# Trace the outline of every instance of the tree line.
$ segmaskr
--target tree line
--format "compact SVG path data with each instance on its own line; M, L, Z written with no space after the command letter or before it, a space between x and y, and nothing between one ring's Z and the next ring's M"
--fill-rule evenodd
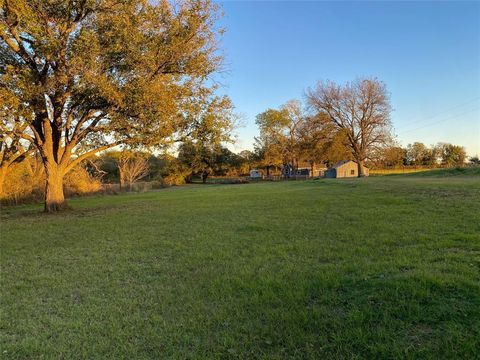
M448 167L457 166L464 166L469 159L471 164L478 164L478 157L472 157L468 159L465 150L462 146L456 145L449 143L438 143L435 145L427 146L420 142L415 142L404 147L398 146L387 147L383 152L374 155L371 161L371 165L378 167L419 166L433 167L439 165Z
M396 142L390 120L391 106L388 92L385 84L375 78L364 78L342 84L337 84L331 81L319 81L315 87L307 89L303 103L298 100L291 100L277 109L268 109L257 116L256 120L260 133L256 139L255 150L256 155L268 175L270 167L298 169L299 164L309 164L312 173L315 166L327 167L341 160L353 160L357 163L359 176L363 176L364 164L373 167L420 166L463 166L466 161L466 153L463 147L447 143L440 143L428 147L418 141L403 148ZM478 163L478 157L472 157L471 162Z

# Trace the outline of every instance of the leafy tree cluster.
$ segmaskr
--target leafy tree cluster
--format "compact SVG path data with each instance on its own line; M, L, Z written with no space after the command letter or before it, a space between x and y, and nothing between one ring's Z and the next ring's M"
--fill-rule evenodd
M467 157L465 149L460 146L448 143L438 143L429 147L420 142L416 142L412 144L409 144L405 150L406 153L405 160L406 165L422 165L429 166L433 165L456 166L463 166L466 162Z
M443 166L447 167L460 166L464 166L467 159L465 149L460 146L448 143L439 143L429 147L419 141L408 145L404 148L394 143L386 146L382 148L371 157L370 163L376 167L381 168L387 168L403 166L424 166L428 167ZM472 165L475 162L471 161Z
M260 133L256 140L255 153L259 164L266 168L268 174L270 167L281 167L289 164L295 169L300 162L307 162L313 168L317 164L330 165L338 161L351 159L357 162L359 168L358 175L363 176L363 164L367 163L376 167L417 166L463 166L467 160L464 147L447 143L441 143L428 147L418 141L403 148L394 141L393 131L390 120L391 105L386 85L377 79L365 78L341 84L330 81L319 81L315 87L307 89L305 96L305 105L295 100L289 101L278 109L268 109L257 116L256 121ZM473 157L472 164L477 160Z
M390 103L385 84L375 79L359 79L353 82L340 85L330 81L317 83L315 87L308 89L305 96L306 100L305 107L298 101L289 101L279 109L269 109L257 116L257 124L261 133L257 140L257 154L263 160L265 167L283 165L287 164L296 169L300 161L307 161L312 168L317 164L331 164L339 160L354 159L359 165L359 176L363 176L363 164L371 157L372 153L390 140Z

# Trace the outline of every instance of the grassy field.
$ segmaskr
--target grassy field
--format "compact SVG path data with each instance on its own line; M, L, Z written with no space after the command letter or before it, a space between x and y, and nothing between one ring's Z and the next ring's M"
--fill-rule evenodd
M404 174L416 173L421 172L427 172L432 170L434 169L418 168L399 168L395 169L370 169L369 172L370 176L383 175Z
M449 176L394 176L344 180L295 181L238 185L212 185L175 188L140 194L77 199L70 201L73 211L55 216L40 214L41 205L2 209L1 219L1 356L6 359L291 359L414 359L479 358L480 338L480 176L466 172Z

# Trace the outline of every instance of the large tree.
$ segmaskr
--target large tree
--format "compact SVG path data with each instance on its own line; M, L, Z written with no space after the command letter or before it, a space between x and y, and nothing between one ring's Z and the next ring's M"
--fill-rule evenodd
M353 160L353 156L348 143L348 139L344 131L337 131L331 140L328 141L323 149L325 152L324 156L325 160L324 162L327 166L331 166L341 161L348 160Z
M280 147L275 140L268 134L261 132L259 137L255 137L254 150L254 155L257 162L258 166L266 168L266 175L269 176L271 167L281 167L283 163L283 159Z
M371 160L374 165L378 167L395 167L405 165L407 162L407 150L403 148L396 143L393 142L375 152Z
M28 127L32 134L30 140L37 148L44 163L46 178L45 211L56 211L64 207L63 180L65 174L86 158L93 154L122 143L159 144L175 136L185 127L198 99L211 96L213 90L206 85L209 78L222 64L217 47L217 8L208 1L190 0L151 2L144 0L0 0L0 86L14 93L31 114L32 120Z
M238 166L238 170L239 174L249 174L250 172L257 162L257 158L255 153L249 150L242 150L238 155L238 159L239 163Z
M328 157L331 156L331 150L337 150L338 143L336 138L339 133L330 121L327 115L323 113L319 113L315 115L306 117L305 120L300 124L298 132L300 153L301 158L309 163L313 175L314 166L329 161Z
M209 101L201 104L201 108L192 113L196 115L189 119L184 129L189 129L184 132L179 150L178 158L181 163L188 166L191 171L191 175L196 174L200 174L204 183L209 175L215 168L218 164L218 158L222 155L223 151L222 144L232 142L233 140L233 133L236 123L236 118L233 112L233 105L228 97L215 97Z
M413 144L408 144L407 149L407 162L411 165L435 165L437 162L436 157L437 159L437 150L433 145L430 149L422 143L418 142L414 142Z
M273 160L276 158L281 160L283 164L288 164L296 168L298 164L301 148L300 150L299 132L305 118L300 102L296 100L290 100L279 109L269 109L257 115L256 119L256 123L260 130L260 137L258 142L263 144L265 155L269 155Z
M460 146L447 143L438 143L435 148L436 149L436 153L441 160L442 164L448 166L464 166L467 157L466 152L464 148Z
M195 175L200 176L202 183L206 184L207 178L211 175L217 175L224 176L237 170L241 164L239 156L220 144L214 144L194 143L190 141L186 141L180 145L178 156L178 161L189 169L189 173L187 177L191 180L192 176Z
M385 84L375 79L359 79L351 83L339 85L331 81L319 82L315 87L308 90L306 96L310 106L319 113L325 113L337 128L345 132L353 156L358 165L358 171L359 177L364 176L363 166L373 149L386 143L390 137L390 115L391 109L389 97Z

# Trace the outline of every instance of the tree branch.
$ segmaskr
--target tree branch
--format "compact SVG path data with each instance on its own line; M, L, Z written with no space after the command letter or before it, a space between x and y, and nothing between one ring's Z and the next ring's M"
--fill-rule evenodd
M121 140L120 140L113 143L102 146L91 150L79 156L72 161L65 169L65 174L84 160L93 155L99 152L113 147L119 145L126 142L125 141Z

